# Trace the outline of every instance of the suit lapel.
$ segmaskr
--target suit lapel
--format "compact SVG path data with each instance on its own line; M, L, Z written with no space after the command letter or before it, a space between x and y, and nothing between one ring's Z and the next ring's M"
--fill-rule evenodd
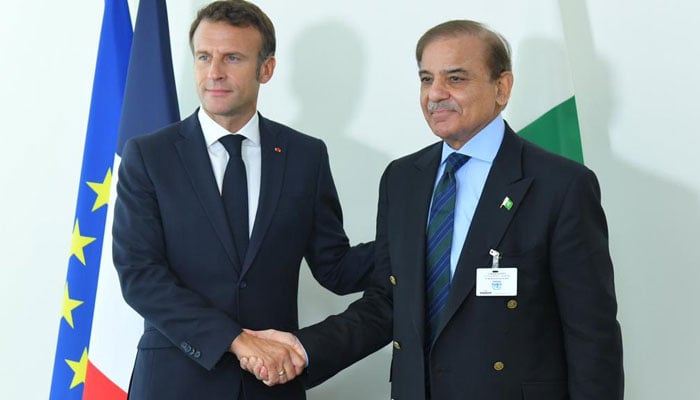
M441 158L442 141L431 147L415 161L411 168L415 168L408 176L407 180L403 183L403 192L396 201L404 204L400 215L405 217L405 225L395 233L401 238L400 242L405 244L403 258L394 264L394 268L403 268L404 284L411 288L408 292L417 294L400 300L410 302L406 309L421 311L413 314L414 327L421 343L425 341L425 316L423 312L425 305L425 263L426 229L429 209L437 171Z
M506 131L501 147L496 156L477 206L467 237L464 244L452 282L448 299L444 312L443 324L438 331L438 335L473 289L475 282L476 268L490 266L489 250L497 248L519 206L525 197L532 182L531 178L523 179L522 166L522 142L507 125ZM510 210L500 206L506 197L510 198L513 204Z
M183 139L176 142L175 146L196 194L200 201L231 262L235 265L239 265L237 254L233 244L233 238L228 224L220 194L216 182L200 125L195 112L182 122L180 130Z
M261 247L265 234L271 223L279 198L283 181L285 160L287 156L287 139L285 135L280 135L278 130L266 119L260 116L261 163L261 174L260 197L254 225L246 254L243 263L242 274L246 274Z

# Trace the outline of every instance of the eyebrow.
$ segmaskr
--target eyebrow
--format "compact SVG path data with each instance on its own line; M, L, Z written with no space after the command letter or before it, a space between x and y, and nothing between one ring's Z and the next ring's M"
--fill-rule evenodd
M465 69L461 68L457 67L459 68L456 68L445 70L440 71L440 73L446 74L459 73L465 73L466 75L467 71ZM426 74L432 74L432 73L424 69L420 69L422 70L419 70L419 75Z
M241 52L237 51L230 51L232 52L219 53L220 56L224 59L233 56L242 61L246 61L250 59L250 57ZM213 52L205 51L195 52L195 57L200 57L198 56L205 55L210 57L215 60L215 56Z

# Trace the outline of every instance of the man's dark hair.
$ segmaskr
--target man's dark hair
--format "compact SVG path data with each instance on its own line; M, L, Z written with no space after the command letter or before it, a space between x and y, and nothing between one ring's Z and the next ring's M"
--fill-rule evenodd
M276 42L274 26L269 18L259 7L254 4L244 0L224 0L222 1L216 1L200 9L191 25L189 33L189 39L190 47L194 52L193 43L193 37L196 30L203 20L214 22L224 22L232 26L239 27L252 27L256 29L260 32L262 39L262 43L260 51L258 55L257 67L259 72L261 66L264 61L275 54L276 46Z
M417 44L416 49L416 61L420 64L424 50L427 45L435 40L443 38L449 38L461 36L472 36L480 38L487 44L486 64L489 69L492 80L498 79L503 72L512 70L509 44L501 35L478 22L469 20L451 20L438 25L430 29L422 35Z

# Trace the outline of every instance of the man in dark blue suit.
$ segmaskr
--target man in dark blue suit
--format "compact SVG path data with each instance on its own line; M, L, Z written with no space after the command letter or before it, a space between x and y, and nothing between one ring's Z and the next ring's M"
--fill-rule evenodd
M254 355L263 358L274 372L269 384L288 382L303 370L304 360L287 345L265 341L247 333L243 328L293 330L298 328L297 297L300 262L305 257L315 278L325 287L340 295L361 290L368 284L373 252L373 244L351 248L343 229L341 209L331 174L324 142L262 117L257 111L258 86L269 81L275 68L275 35L272 23L257 6L242 0L217 1L200 10L190 30L190 44L195 58L195 78L202 107L188 118L152 134L133 139L126 144L119 172L118 197L115 209L113 253L125 300L145 319L144 333L140 341L128 397L135 400L220 399L305 399L304 390L299 380L283 386L268 387L240 368L237 358Z
M416 53L421 84L421 104L427 123L441 141L389 164L380 184L376 245L376 284L345 312L296 333L299 341L289 334L269 331L257 334L306 349L309 361L307 381L317 384L393 339L391 374L391 398L399 400L621 400L623 396L622 346L605 216L601 207L599 185L593 172L584 166L545 151L517 136L499 115L508 102L513 82L508 44L500 35L473 21L450 21L428 30L418 42ZM241 364L266 377L265 364L251 359Z

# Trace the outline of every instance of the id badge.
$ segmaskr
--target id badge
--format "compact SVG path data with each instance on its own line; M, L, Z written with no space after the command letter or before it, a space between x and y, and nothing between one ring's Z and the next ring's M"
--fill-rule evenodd
M518 269L514 267L508 268L480 268L476 269L476 296L517 296L517 275Z
M500 254L498 251L492 249L488 252L492 257L492 268L476 268L476 296L482 297L503 296L517 296L517 267L511 267L501 268L499 264Z

